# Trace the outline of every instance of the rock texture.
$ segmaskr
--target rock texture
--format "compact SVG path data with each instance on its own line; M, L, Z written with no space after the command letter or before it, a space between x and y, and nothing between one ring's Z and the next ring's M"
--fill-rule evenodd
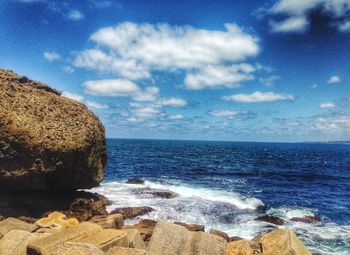
M124 218L125 219L129 219L134 218L138 216L144 215L153 211L155 210L151 207L145 206L141 207L129 207L117 208L111 212L113 213L122 214Z
M103 169L106 163L105 134L103 126L96 116L82 104L73 100L63 97L55 90L42 83L33 81L26 77L20 76L12 72L0 69L0 190L73 190L81 188L90 188L96 186L103 178Z

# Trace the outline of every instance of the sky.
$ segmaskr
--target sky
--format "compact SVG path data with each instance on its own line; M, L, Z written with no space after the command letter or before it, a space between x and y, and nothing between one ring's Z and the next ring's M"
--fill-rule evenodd
M93 111L105 125L107 138L133 138L285 142L350 140L350 0L237 0L233 1L139 0L116 1L98 0L1 0L0 11L0 67L43 82L61 91L62 95L81 102Z

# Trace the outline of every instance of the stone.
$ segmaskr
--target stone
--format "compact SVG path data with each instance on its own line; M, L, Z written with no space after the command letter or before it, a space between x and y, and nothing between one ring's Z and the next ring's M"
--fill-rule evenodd
M311 223L320 223L321 221L321 219L320 218L316 216L308 215L309 216L299 217L294 217L289 220L296 222Z
M171 199L177 197L178 195L177 193L167 190L163 189L159 189L143 188L138 188L140 189L136 189L132 190L132 193L140 197L141 198L147 199L156 198Z
M0 239L0 254L3 255L26 255L26 250L28 242L38 237L36 235L27 231L19 230L13 230L7 233L6 233L2 239Z
M223 238L228 242L230 242L230 238L227 233L224 232L219 230L213 229L211 229L209 233L213 235L219 236Z
M141 220L139 223L132 225L127 225L123 228L126 229L135 229L139 230L141 238L145 243L147 245L151 238L155 227L157 223L156 221L148 219L143 219L145 220Z
M270 223L277 225L282 225L284 224L284 220L278 217L274 216L266 215L262 215L264 216L260 216L255 219L255 220L260 221L262 221Z
M201 231L199 232L204 232L205 230L205 226L200 224L188 224L180 222L175 222L173 223L179 225L183 226L190 231L198 232Z
M42 83L31 80L18 75L13 72L0 69L0 190L4 191L13 190L21 191L26 190L51 190L70 191L78 189L88 189L96 186L102 181L104 174L104 169L107 159L104 127L97 117L85 105L62 96L55 90Z
M49 255L56 250L58 246L66 242L70 242L76 240L80 240L96 234L103 230L100 226L88 222L84 222L80 224L66 229L55 232L50 235L34 240L28 243L27 250L28 255Z
M128 246L128 242L127 233L124 231L113 229L107 229L103 230L93 234L86 237L85 236L81 238L75 238L74 241L82 243L88 243L93 245L105 252L111 248L115 246L129 247Z
M49 213L48 217L40 219L34 223L41 228L44 228L61 229L71 227L79 224L79 222L77 219L73 218L68 218L62 213L58 212L54 212L50 214Z
M150 207L146 206L142 206L144 207L129 207L117 208L112 211L112 213L122 214L125 220L126 219L130 219L134 218L138 216L144 215L150 212L154 211L154 209Z
M107 251L108 252L104 254L107 255L150 255L152 254L146 251L141 249L137 249L121 247L114 247Z
M305 255L312 255L304 245L296 236L291 230L284 229L280 229L264 234L260 235L252 240L241 240L228 243L227 248L227 255L235 255L258 254L282 254Z
M22 221L15 218L10 217L0 222L0 235L4 235L12 230L23 230L28 232L32 232L36 230L38 228L36 225L27 223Z
M230 239L229 243L230 242L236 241L243 240L243 238L238 236L231 236L233 237L229 237L229 241Z
M99 249L93 245L92 244L82 243L71 242L67 242L58 246L50 255L104 255L104 252Z
M128 184L143 184L146 182L144 180L137 178L133 178L129 179L125 182Z
M126 230L129 246L131 248L144 249L145 251L146 247L146 246L144 242L141 237L139 230L135 229L124 229L125 232Z
M158 222L154 231L148 247L148 251L155 254L180 255L224 255L226 251L226 240L221 237L213 235L203 232L193 232L188 230L182 226L165 222Z
M114 214L95 216L89 220L91 222L97 224L103 228L106 229L110 229L108 228L115 229L122 229L124 225L123 215L121 214L116 214L112 213Z

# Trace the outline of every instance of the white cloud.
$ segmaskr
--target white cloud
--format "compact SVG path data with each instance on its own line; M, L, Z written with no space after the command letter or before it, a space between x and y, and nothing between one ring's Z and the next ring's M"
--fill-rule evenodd
M75 72L75 70L70 66L65 66L62 68L64 72L71 74Z
M226 66L220 65L209 65L200 69L200 70L193 72L187 74L185 78L184 85L187 88L196 90L205 88L228 87L238 87L240 82L246 81L254 79L254 76L251 74L257 69L249 64L243 64Z
M251 94L236 94L229 96L224 96L223 99L227 101L241 102L244 103L252 103L269 102L285 100L294 100L294 96L289 94L277 94L273 92L261 92L257 91Z
M327 116L316 118L313 122L311 126L311 130L315 130L328 133L347 132L347 134L350 130L350 117L345 115L341 115L339 116Z
M176 114L178 115L172 115L168 116L168 119L173 121L182 120L184 119L184 116L180 114Z
M330 102L326 103L321 103L320 106L321 109L332 109L336 107L337 106L333 103Z
M46 60L50 62L53 62L61 59L61 57L58 53L52 52L44 52L44 55L43 55Z
M85 88L85 92L92 95L99 96L132 96L137 94L140 92L140 88L134 83L130 81L121 79L107 79L105 80L87 81L82 84Z
M225 117L232 118L239 114L239 112L238 111L226 110L213 110L215 111L210 111L209 114L210 115L214 117Z
M90 108L97 109L105 109L109 108L109 106L105 104L103 104L93 101L86 101L86 105Z
M79 102L82 102L84 98L84 96L77 94L72 93L64 91L63 93L62 91L62 96L75 100Z
M160 104L163 106L182 107L187 105L187 101L185 100L184 99L171 97L172 98L163 98L160 100Z
M320 10L321 14L325 15L331 20L331 24L335 25L340 32L349 31L350 27L349 21L347 20L348 14L350 10L350 0L279 0L272 6L268 12L271 15L283 15L287 18L277 21L271 21L272 30L275 32L301 32L306 31L310 24L310 15L312 11L316 10Z
M330 77L328 81L327 82L327 83L332 84L338 83L342 81L341 80L339 76L333 75L335 76Z
M113 27L102 28L90 36L90 40L96 44L95 48L85 50L77 54L74 63L75 66L103 72L112 72L122 77L134 80L151 78L151 71L166 71L183 70L193 75L197 75L196 83L203 83L199 77L201 75L213 75L216 72L208 70L209 66L218 66L217 71L222 65L231 64L246 60L247 58L256 56L260 51L257 38L248 34L243 31L235 24L226 24L224 31L215 30L199 29L189 26L171 26L167 24L138 24L129 22L125 22ZM231 80L224 80L224 86L230 83L237 82L237 78L231 78ZM210 86L210 84L205 84L204 87ZM213 80L209 83L214 84Z
M68 14L67 13L67 17L69 20L76 21L81 20L85 17L84 16L80 11L76 10L70 10Z
M144 91L139 91L132 99L136 101L145 102L149 101L150 102L156 101L159 95L159 88L157 87L146 87Z

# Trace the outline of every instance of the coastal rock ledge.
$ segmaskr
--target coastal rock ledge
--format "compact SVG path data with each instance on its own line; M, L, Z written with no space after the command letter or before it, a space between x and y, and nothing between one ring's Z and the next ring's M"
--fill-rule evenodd
M17 190L62 190L66 191L85 188L91 188L99 184L104 174L103 170L106 162L105 130L98 118L82 104L73 100L61 96L59 92L42 83L31 80L26 77L17 75L13 72L0 69L0 190L12 191Z

